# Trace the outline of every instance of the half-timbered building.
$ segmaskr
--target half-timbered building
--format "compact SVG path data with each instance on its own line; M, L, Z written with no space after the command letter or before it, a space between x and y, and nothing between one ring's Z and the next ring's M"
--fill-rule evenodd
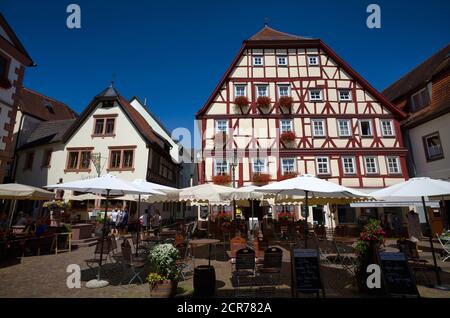
M406 164L407 150L403 144L399 122L405 115L366 81L329 47L322 40L286 34L265 26L262 30L243 43L239 51L212 94L196 115L202 138L202 160L199 164L199 182L227 183L241 186L278 181L296 174L312 174L343 185L368 191L397 183L408 178ZM337 223L355 222L349 207L342 207Z

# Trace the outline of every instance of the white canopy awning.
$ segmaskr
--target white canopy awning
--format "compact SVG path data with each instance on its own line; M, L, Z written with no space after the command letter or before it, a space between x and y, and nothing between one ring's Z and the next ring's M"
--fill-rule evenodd
M52 192L39 188L27 185L15 183L9 183L7 184L0 184L0 199L23 200L49 200L54 198L55 194Z

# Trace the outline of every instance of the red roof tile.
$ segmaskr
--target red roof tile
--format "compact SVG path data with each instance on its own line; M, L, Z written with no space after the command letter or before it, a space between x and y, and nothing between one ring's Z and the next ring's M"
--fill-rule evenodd
M25 113L45 121L64 120L77 118L77 115L70 107L63 103L52 98L43 95L39 93L28 88L23 87L20 94L19 105L20 110Z

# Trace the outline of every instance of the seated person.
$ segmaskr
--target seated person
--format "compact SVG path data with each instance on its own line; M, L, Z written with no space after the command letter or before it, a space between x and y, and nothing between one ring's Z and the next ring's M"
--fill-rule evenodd
M35 233L36 237L39 237L46 232L48 227L47 224L46 218L42 217L41 217L38 222L38 224Z
M20 213L19 211L18 219L16 223L16 225L20 226L28 224L27 223L27 218L22 211Z
M27 219L27 222L23 231L23 235L24 234L28 236L34 235L36 230L36 224L34 220L29 216Z

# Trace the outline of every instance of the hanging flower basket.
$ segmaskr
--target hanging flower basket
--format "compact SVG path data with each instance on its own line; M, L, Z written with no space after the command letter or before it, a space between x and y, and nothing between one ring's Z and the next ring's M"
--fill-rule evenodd
M265 96L261 96L257 98L257 106L263 108L269 108L271 105L271 101L269 97Z
M254 184L258 184L261 185L266 184L270 181L271 177L270 174L264 173L258 173L253 175L253 179L252 179Z
M226 174L221 174L223 175L217 175L213 176L213 182L216 184L220 185L229 184L231 182L231 178L230 176Z
M221 222L230 222L231 220L231 215L229 213L223 212L219 212L216 216L216 220L217 220Z
M286 223L291 222L293 221L293 217L292 217L291 213L287 212L281 212L279 213L278 214L278 220L282 223Z
M295 172L287 172L285 173L281 176L281 180L284 180L293 178L297 176L297 173Z
M294 132L290 131L286 131L282 133L280 137L281 141L285 143L290 143L295 141L296 136Z
M239 106L240 107L248 107L249 105L249 101L247 97L245 96L237 96L234 101L235 105Z
M279 98L279 106L285 108L291 108L293 104L293 98L289 96L284 96Z

